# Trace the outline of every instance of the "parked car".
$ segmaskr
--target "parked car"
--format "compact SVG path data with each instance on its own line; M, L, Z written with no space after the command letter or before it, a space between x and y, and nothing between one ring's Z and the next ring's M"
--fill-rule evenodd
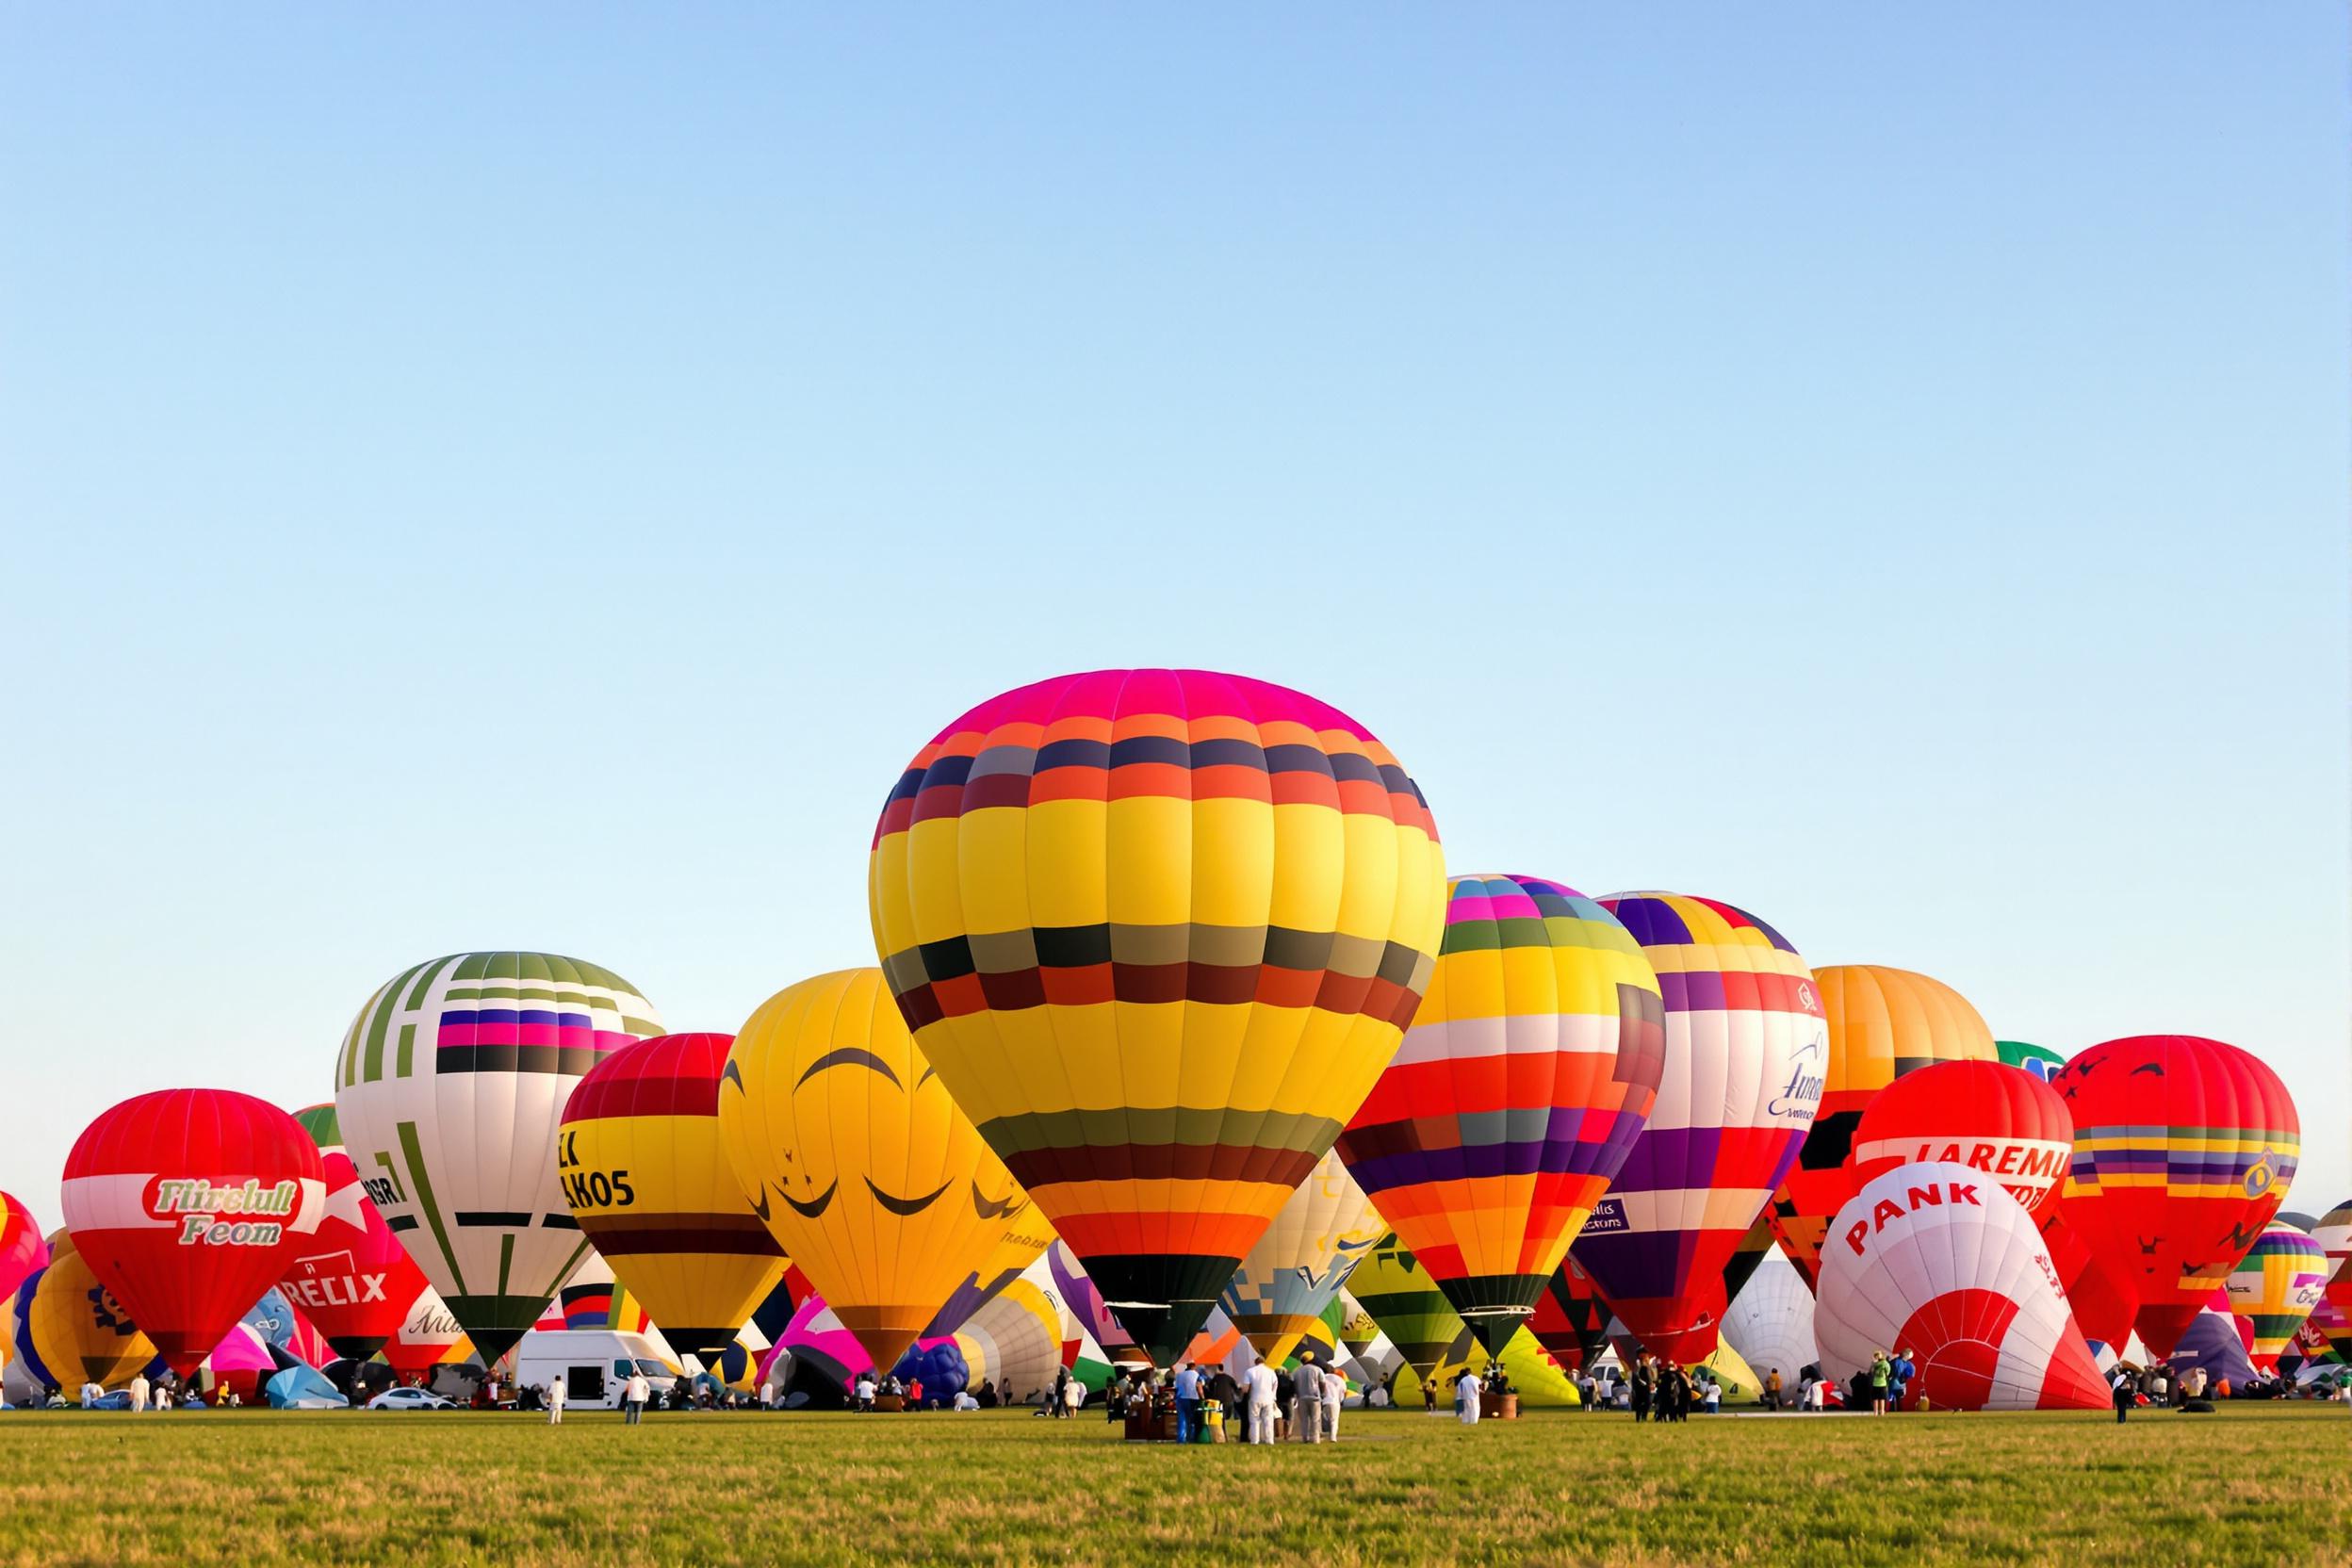
M421 1388L401 1387L389 1390L368 1400L366 1408L369 1410L448 1410L456 1408L449 1400Z

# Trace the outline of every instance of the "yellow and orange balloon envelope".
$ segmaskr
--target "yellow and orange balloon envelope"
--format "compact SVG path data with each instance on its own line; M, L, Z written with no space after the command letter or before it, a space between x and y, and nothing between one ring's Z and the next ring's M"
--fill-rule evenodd
M950 725L916 755L884 806L869 867L875 941L894 995L938 1071L1086 1267L1125 1329L1163 1364L1186 1346L1266 1225L1327 1151L1390 1058L1427 983L1444 915L1443 857L1425 800L1384 746L1347 715L1300 694L1256 680L1195 671L1136 670L1066 676L1000 695Z
M965 1279L981 1267L1004 1238L1007 1219L1026 1200L914 1043L877 970L862 969L820 975L788 988L764 1003L744 1024L727 1061L718 1101L719 1134L738 1180L774 1236L878 1367L890 1367Z
M637 1298L677 1350L699 1356L723 1351L783 1275L786 1258L755 1211L719 1139L719 1084L734 1037L724 1034L679 1034L628 1044L596 1064L573 1089L557 1134L557 1177L575 1217L620 1282Z
M1996 1043L1981 1015L1958 991L1930 976L1880 965L1843 965L1820 968L1814 973L1828 1028L1828 1050L1822 1094L1815 1120L1769 1209L1774 1236L1810 1285L1819 1275L1821 1245L1831 1218L1862 1184L1847 1163L1862 1113L1879 1092L1913 1070L1953 1060L1998 1062Z

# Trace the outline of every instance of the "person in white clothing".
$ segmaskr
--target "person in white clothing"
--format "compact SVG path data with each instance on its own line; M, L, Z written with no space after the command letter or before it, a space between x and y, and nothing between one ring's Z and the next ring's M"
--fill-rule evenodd
M548 1413L548 1425L561 1425L567 1393L565 1378L560 1374L550 1381L547 1388L547 1402Z
M131 1411L143 1413L148 1407L152 1386L142 1371L133 1377L128 1387Z
M1338 1440L1338 1427L1341 1405L1347 1392L1347 1378L1333 1366L1327 1366L1325 1371L1323 1412L1325 1439L1335 1444Z
M79 1388L79 1402L81 1408L87 1410L95 1408L99 1400L103 1398L105 1391L96 1381L87 1380Z
M650 1397L650 1382L641 1371L631 1373L626 1383L624 1395L626 1411L625 1423L630 1425L640 1424L643 1413Z
M1253 1445L1273 1443L1280 1376L1259 1357L1246 1375L1248 1393L1247 1441Z
M1462 1423L1465 1425L1476 1425L1479 1419L1480 1410L1481 1384L1474 1372L1465 1367L1456 1385L1456 1393L1460 1403Z

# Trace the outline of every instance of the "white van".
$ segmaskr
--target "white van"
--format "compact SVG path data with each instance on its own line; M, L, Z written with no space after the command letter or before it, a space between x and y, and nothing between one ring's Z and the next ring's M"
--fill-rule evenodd
M676 1375L645 1335L609 1330L534 1330L526 1333L517 1345L514 1363L516 1386L526 1388L551 1387L559 1380L564 1383L567 1407L620 1409L626 1383L632 1372L644 1373L658 1398L664 1396L676 1380Z

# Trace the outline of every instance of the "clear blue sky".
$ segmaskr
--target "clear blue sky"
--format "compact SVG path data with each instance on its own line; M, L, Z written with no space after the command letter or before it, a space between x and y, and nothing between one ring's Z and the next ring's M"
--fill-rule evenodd
M54 1222L62 1155L88 1118L129 1091L197 1082L315 1102L346 1023L375 984L419 957L487 944L573 952L632 976L679 1026L732 1028L773 988L870 958L863 857L880 798L912 748L973 700L1065 668L1187 662L1294 683L1357 713L1423 781L1457 867L1705 892L1753 907L1819 962L1887 961L1950 980L2004 1034L2066 1049L2148 1029L2218 1034L2276 1063L2305 1112L2304 1208L2352 1195L2347 1156L2346 21L2317 3L2262 7L1091 8L88 7L9 4L0 24L0 1180Z

